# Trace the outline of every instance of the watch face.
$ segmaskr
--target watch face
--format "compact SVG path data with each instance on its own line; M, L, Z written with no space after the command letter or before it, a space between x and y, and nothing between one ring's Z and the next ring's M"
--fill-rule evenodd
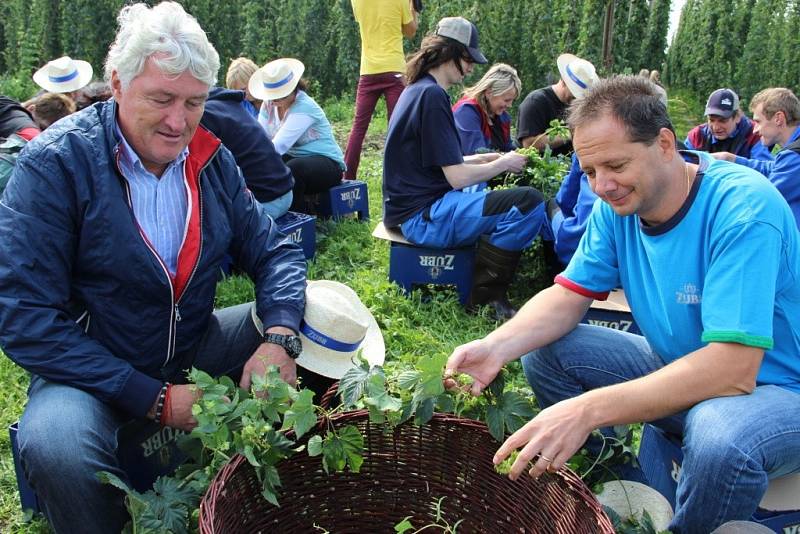
M302 350L302 344L300 338L296 336L287 336L286 343L285 347L291 358L297 358L301 354Z

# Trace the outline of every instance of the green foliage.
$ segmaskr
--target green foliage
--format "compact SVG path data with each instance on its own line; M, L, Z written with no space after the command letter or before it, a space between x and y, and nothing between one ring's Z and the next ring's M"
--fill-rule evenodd
M800 15L800 3L796 0L735 0L728 4L709 0L688 0L684 7L678 28L667 55L666 81L671 86L677 86L689 91L694 98L703 102L712 91L721 87L730 87L737 91L744 105L758 91L766 87L783 86L797 91L800 70L793 52L799 43Z
M437 532L441 532L445 534L456 534L458 528L463 520L458 520L451 525L444 517L443 508L443 503L446 497L442 497L433 501L431 505L433 509L434 515L433 522L416 529L410 521L411 515L405 518L394 526L395 533L400 534L417 534L424 531Z
M306 77L318 83L315 96L324 99L353 93L359 73L360 55L360 37L349 0L231 0L224 2L205 0L180 0L185 8L199 20L220 55L221 68L218 83L223 84L229 60L244 55L261 64L281 56L296 57L306 63ZM526 92L557 80L555 58L562 52L584 53L599 66L605 0L566 0L556 3L540 0L528 2L509 2L505 0L449 0L426 3L415 39L403 41L406 52L416 49L424 35L433 30L441 17L460 15L474 22L481 33L481 46L491 63L505 62L517 67ZM107 49L116 31L116 16L125 0L76 0L72 2L53 0L4 0L0 5L0 77L28 79L34 70L49 60L67 54L90 62L100 78ZM636 15L617 20L617 37L614 52L628 64L641 55L641 38L651 12L645 0L636 0ZM651 28L654 39L665 40L666 24ZM475 81L488 67L479 67L471 78ZM28 92L16 97L25 100L33 93ZM579 25L575 23L576 14L582 14Z
M662 531L658 531L655 526L652 518L647 510L643 510L641 517L631 516L623 518L608 506L603 506L604 510L611 520L616 534L671 534L668 530Z

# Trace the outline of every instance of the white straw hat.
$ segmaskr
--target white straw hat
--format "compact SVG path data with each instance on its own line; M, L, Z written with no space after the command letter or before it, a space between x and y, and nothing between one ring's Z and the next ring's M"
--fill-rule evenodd
M598 79L594 65L590 62L573 55L565 53L560 55L557 59L557 64L561 78L566 84L572 95L576 98L582 97L585 93Z
M91 81L93 74L92 66L88 62L80 60L74 60L68 56L65 56L51 61L34 73L33 78L34 82L47 91L57 93L67 93L75 91L85 86Z
M300 327L300 333L303 349L296 361L298 365L313 372L330 378L339 379L356 364L352 361L360 350L364 359L372 366L384 364L385 348L382 334L375 319L353 290L340 282L324 281L309 281L306 290L306 304L304 318Z
M281 58L268 63L256 71L249 79L248 90L253 97L262 100L276 100L288 96L295 88L300 80L305 68L302 62L293 58Z

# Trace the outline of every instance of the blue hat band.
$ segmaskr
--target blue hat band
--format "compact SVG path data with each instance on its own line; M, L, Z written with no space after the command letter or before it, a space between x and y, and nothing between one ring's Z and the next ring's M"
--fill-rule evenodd
M53 83L61 83L69 81L77 77L79 73L78 74L77 68L70 73L66 75L62 76L48 76L49 81Z
M267 89L274 89L282 86L286 84L294 78L294 72L290 72L285 78L276 82L271 83L263 82L263 86Z
M576 83L579 87L583 89L587 89L587 85L578 78L572 71L569 65L567 65L566 68L566 72L570 79Z
M300 326L300 330L306 337L325 348L340 352L353 352L360 346L364 339L364 338L354 343L345 343L330 337L316 330L303 321Z

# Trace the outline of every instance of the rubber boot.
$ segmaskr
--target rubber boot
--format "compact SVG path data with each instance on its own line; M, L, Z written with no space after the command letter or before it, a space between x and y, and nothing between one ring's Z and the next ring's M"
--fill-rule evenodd
M518 266L523 251L510 251L499 248L489 243L488 239L482 238L478 245L475 260L472 285L467 305L467 311L475 311L478 306L485 305L493 306L496 320L507 320L514 316L516 311L507 298L507 292Z

